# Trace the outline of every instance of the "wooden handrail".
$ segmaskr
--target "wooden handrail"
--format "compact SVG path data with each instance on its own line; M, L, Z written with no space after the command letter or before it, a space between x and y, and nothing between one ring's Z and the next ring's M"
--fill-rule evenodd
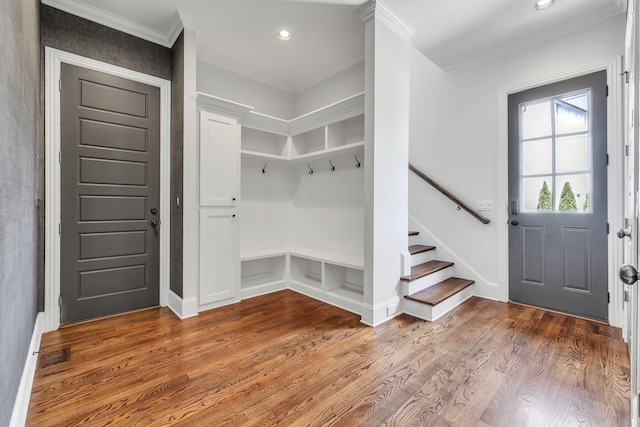
M484 224L490 223L489 219L483 216L471 208L447 190L439 184L430 178L411 164L409 162L408 166L410 170L445 196L454 202L459 207L463 209L479 221Z

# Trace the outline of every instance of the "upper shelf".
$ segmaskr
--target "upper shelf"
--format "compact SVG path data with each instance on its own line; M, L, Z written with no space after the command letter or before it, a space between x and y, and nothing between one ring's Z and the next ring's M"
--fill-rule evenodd
M352 154L362 150L364 146L364 115L360 114L340 121L321 126L303 133L287 136L243 126L241 133L241 152L246 156L272 161L305 161L320 158L325 158L333 155Z
M364 141L354 143L342 146L325 149L318 151L316 151L301 155L292 157L290 160L294 162L300 162L313 160L317 160L329 158L336 155L350 155L357 154L362 151L364 145Z
M351 154L356 153L364 148L364 93L357 94L290 120L286 120L256 112L253 107L198 92L197 97L199 107L213 109L237 116L241 119L241 152L243 156L268 161L307 161L317 158L324 158L332 155Z

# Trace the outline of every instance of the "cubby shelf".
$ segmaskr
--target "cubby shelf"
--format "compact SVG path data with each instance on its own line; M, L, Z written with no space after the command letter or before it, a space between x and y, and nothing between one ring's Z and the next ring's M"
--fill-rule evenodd
M297 168L303 163L311 163L310 167L323 172L330 166L326 160L333 161L331 171L341 171L360 166L364 159L365 142L364 93L360 93L290 120L285 120L253 111L253 107L241 105L224 105L229 110L249 109L241 114L240 150L243 166L248 170L265 163L293 165ZM280 247L272 249L253 251L241 251L241 298L247 298L288 288L361 315L364 298L364 260L360 257L298 247ZM210 102L223 103L227 100L206 98ZM264 165L263 173L271 172L270 166ZM282 171L285 167L274 167L273 170ZM260 180L266 186L272 181ZM325 161L321 165L318 160Z
M287 260L285 254L277 254L275 255L246 259L241 259L241 294L243 298L250 297L272 292L286 288L286 268Z
M247 126L242 126L241 131L241 150L244 151L259 153L266 155L280 157L287 157L289 146L288 147L289 136L252 128Z
M359 257L325 252L303 248L276 248L278 249L252 252L246 252L241 256L242 266L242 296L245 298L288 288L361 315L364 290L364 282L363 259Z

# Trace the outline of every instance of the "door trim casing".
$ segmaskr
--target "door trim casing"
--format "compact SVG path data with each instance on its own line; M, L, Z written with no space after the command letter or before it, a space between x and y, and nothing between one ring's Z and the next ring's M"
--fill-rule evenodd
M60 93L58 85L61 75L61 64L64 63L106 73L159 88L160 92L160 217L161 231L159 240L159 289L160 293L159 302L161 306L167 306L170 285L170 159L171 111L170 107L171 85L170 81L45 46L45 217L45 273L44 332L56 330L60 325L60 309L58 302L60 291L60 241L59 226L61 219L61 201L60 182L61 166L59 162L59 153L61 148L60 133Z
M622 250L614 231L622 227L623 203L623 167L622 83L619 75L623 57L614 57L562 72L500 88L498 96L499 144L498 155L499 175L499 185L498 194L500 198L497 223L500 224L499 233L499 248L503 252L499 258L499 273L503 284L501 300L509 301L508 203L508 95L552 83L604 70L606 71L609 90L607 101L607 151L609 158L609 166L607 172L607 184L608 202L607 215L610 226L608 238L608 289L611 298L608 307L608 317L610 325L621 328L624 322L623 299L623 290L617 279L617 271L622 262Z

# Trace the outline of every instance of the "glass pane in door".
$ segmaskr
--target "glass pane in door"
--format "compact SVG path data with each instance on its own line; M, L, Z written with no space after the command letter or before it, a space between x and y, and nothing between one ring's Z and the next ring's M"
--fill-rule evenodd
M523 143L523 174L526 175L551 174L552 170L552 143L551 139L538 140L528 141Z
M546 99L542 99L520 104L520 152L521 163L520 174L521 196L520 201L523 211L570 212L590 212L589 200L592 175L591 152L590 119L589 104L592 90L583 90Z
M522 116L522 135L523 139L529 139L543 137L551 135L551 104L548 100L543 102L531 103L523 107Z

